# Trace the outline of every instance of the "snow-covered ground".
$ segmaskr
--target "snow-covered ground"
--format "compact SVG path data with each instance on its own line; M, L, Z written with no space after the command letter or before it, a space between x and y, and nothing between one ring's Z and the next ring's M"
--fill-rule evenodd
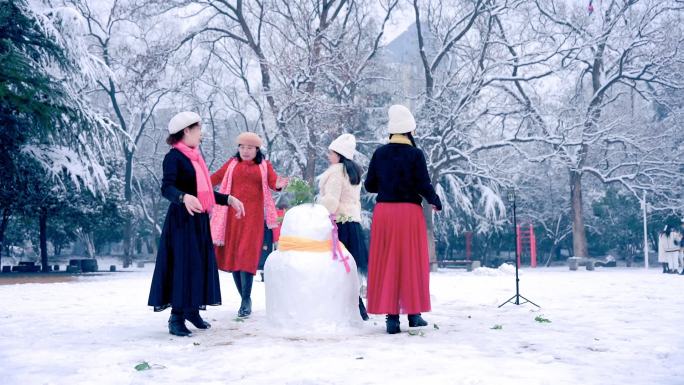
M2 384L339 384L548 384L552 385L571 384L684 384L684 373L680 367L684 359L684 276L662 275L658 269L620 268L570 272L565 268L522 269L520 293L542 306L541 311L530 305L496 307L514 294L514 278L509 271L487 271L473 272L445 270L432 274L431 289L434 311L424 315L431 325L408 332L406 318L402 317L402 334L386 335L383 316L374 316L356 332L342 335L293 335L268 328L265 315L264 284L255 281L253 294L254 310L252 317L240 323L235 319L239 301L229 274L220 273L224 305L202 313L214 326L207 331L196 331L191 338L177 338L167 334L166 322L170 312L153 313L146 304L153 265L140 270L80 278L70 282L0 285L0 363ZM134 366L146 361L152 369L139 371Z

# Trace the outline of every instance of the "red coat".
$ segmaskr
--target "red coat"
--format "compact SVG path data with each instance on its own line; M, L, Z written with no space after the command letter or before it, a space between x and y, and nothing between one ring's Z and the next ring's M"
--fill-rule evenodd
M245 210L245 216L239 219L235 217L235 211L229 207L226 217L227 219L225 241L225 246L215 246L215 251L218 268L225 271L243 271L255 274L258 266L264 234L264 202L261 178L261 172L258 165L251 161L241 161L234 168L230 194L243 202ZM213 186L221 185L228 166L228 161L221 168L211 175L211 182ZM275 190L275 184L278 177L269 161L264 160L267 164L268 187Z

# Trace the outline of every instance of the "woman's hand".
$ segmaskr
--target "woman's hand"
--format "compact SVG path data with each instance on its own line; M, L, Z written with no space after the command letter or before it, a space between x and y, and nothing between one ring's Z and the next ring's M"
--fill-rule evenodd
M194 213L201 213L203 210L202 206L200 202L196 197L189 194L184 194L183 197L183 202L185 206L186 209L191 216L194 216Z
M433 204L434 205L431 205L434 211L437 212L441 211L441 210L437 208L437 206Z
M228 199L228 203L236 212L236 216L237 218L241 218L245 215L245 211L243 203L238 199L233 196L229 196Z
M276 189L280 190L281 189L287 186L289 182L289 178L285 177L282 177L278 176L275 185Z

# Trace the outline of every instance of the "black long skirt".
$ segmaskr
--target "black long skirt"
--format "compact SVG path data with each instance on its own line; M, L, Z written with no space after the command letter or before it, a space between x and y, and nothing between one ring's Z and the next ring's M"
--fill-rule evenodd
M258 270L263 270L266 260L273 250L274 237L273 230L267 227L266 223L264 223L264 233L263 242L262 246L261 253L258 265Z
M207 213L189 215L183 206L171 204L168 210L161 236L149 296L148 305L154 307L154 311L161 311L169 307L185 310L204 310L207 305L221 305L221 299L219 279L215 255L211 237L209 217Z
M368 249L362 226L357 222L337 223L339 240L352 255L357 265L357 269L361 274L366 275L368 267Z

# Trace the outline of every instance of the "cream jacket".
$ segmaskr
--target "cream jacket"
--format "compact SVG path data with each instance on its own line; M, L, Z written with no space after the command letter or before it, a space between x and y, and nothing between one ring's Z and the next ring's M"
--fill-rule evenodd
M319 194L317 202L321 204L327 208L329 212L336 215L337 222L346 222L350 221L361 222L361 214L360 195L361 183L354 186L350 183L342 164L338 163L330 166L324 173L319 176Z

